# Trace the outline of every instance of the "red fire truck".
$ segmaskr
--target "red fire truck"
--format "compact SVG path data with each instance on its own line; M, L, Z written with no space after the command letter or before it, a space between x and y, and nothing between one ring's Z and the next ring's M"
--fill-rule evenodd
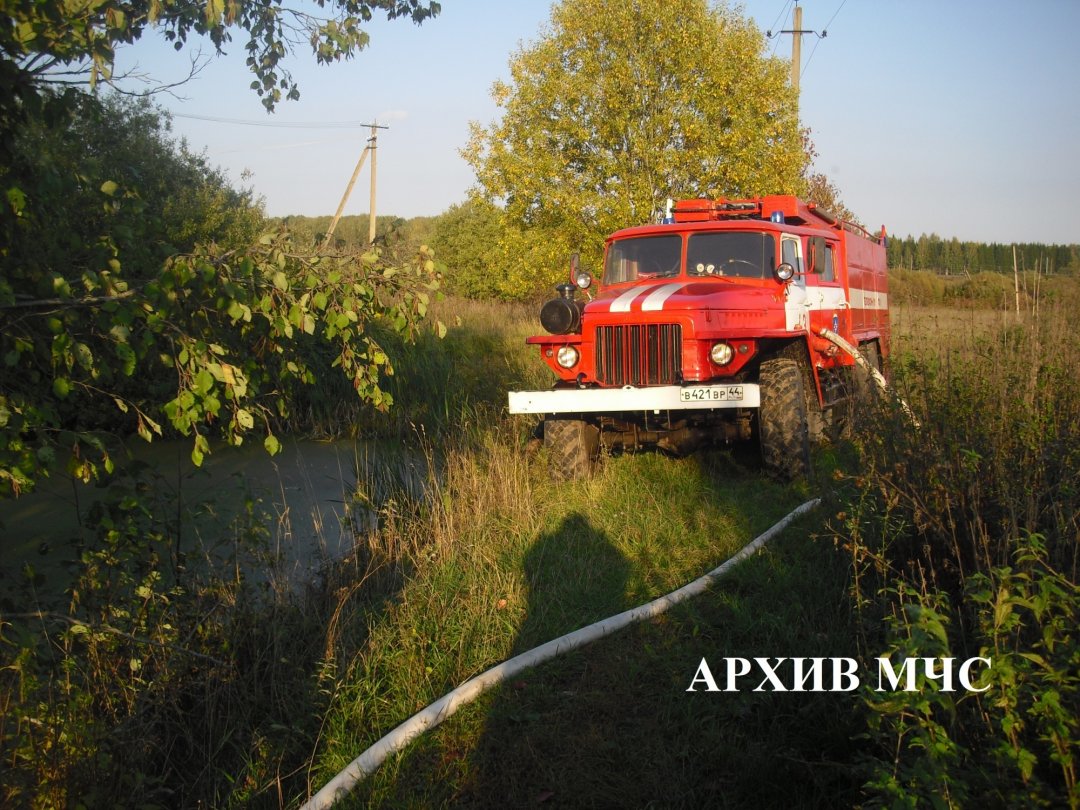
M783 479L801 476L809 471L809 443L841 428L858 386L854 356L839 348L845 341L858 349L871 366L880 369L889 352L885 233L876 238L858 226L840 220L794 196L777 196L737 200L685 200L669 204L663 224L621 229L606 240L601 291L593 298L588 292L593 280L572 261L570 282L556 286L559 296L542 307L541 323L550 334L527 338L558 378L550 390L509 393L510 412L542 415L543 438L558 476L570 479L590 472L601 447L626 450L650 445L681 454L709 441L731 442L759 437L765 470Z

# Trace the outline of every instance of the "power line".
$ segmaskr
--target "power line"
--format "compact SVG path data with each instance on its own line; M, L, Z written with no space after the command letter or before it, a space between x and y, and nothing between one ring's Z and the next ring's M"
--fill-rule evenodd
M842 0L841 4L825 26L824 25L824 30L827 30L844 6L848 0Z
M298 128L321 129L348 128L354 129L369 128L388 129L388 126L354 121L304 122L266 121L246 120L170 112L172 117L226 124L278 128Z
M772 31L775 30L781 19L785 18L790 4L791 4L792 0L786 0L785 3L773 24L766 32L767 38L775 40L773 46L772 52L769 56L775 56L779 43L778 37L772 37Z
M817 47L821 41L827 34L828 29L836 18L848 0L842 0L839 6L822 30L822 34L816 40L810 54L802 68L802 73L805 75L807 69L816 51Z
M237 148L221 150L213 150L212 155L221 155L239 153L250 153L258 151L272 151L290 148L337 143L355 143L355 138L351 136L343 136L334 138L300 142L296 142L281 144L272 144L257 146L247 145Z

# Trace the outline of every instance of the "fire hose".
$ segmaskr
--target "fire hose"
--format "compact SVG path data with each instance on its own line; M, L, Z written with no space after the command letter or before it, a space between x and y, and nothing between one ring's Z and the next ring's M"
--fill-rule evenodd
M872 380L882 393L888 393L888 384L881 372L867 360L865 356L861 353L848 341L830 329L823 327L818 331L818 335L830 341L853 358L858 366L869 374ZM918 420L907 404L901 397L897 399L905 414L909 419L914 427L919 428Z
M819 505L820 497L802 504L719 566L684 586L654 600L559 637L499 664L472 678L408 719L376 742L336 775L302 806L302 810L324 810L346 796L365 778L376 770L388 756L401 750L421 734L437 725L493 687L524 670L609 635L631 624L658 616L677 604L704 591L717 580L761 548L795 519Z

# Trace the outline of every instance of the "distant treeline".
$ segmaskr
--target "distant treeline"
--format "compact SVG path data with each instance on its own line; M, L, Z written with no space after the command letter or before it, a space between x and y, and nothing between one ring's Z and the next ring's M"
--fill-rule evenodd
M415 217L407 219L393 215L376 216L376 245L394 251L413 250L430 240L432 228L438 217ZM332 238L333 246L338 250L354 250L367 247L369 232L369 214L344 215L336 225ZM291 215L275 219L287 227L296 241L313 244L322 242L332 220L332 216L312 216Z
M890 237L888 245L888 264L893 270L926 271L947 275L970 275L982 272L1013 273L1013 244L962 242L956 238L944 239L936 234L924 235L917 237ZM1017 266L1020 271L1028 270L1043 273L1080 273L1080 245L1048 245L1035 243L1015 244Z

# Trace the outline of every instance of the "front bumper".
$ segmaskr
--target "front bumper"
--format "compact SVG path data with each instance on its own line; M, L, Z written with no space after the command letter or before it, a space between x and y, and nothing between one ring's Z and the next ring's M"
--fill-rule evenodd
M654 412L676 410L740 409L760 407L760 393L758 384L709 384L611 388L565 388L541 391L509 392L509 411L513 414L608 413L625 412Z

